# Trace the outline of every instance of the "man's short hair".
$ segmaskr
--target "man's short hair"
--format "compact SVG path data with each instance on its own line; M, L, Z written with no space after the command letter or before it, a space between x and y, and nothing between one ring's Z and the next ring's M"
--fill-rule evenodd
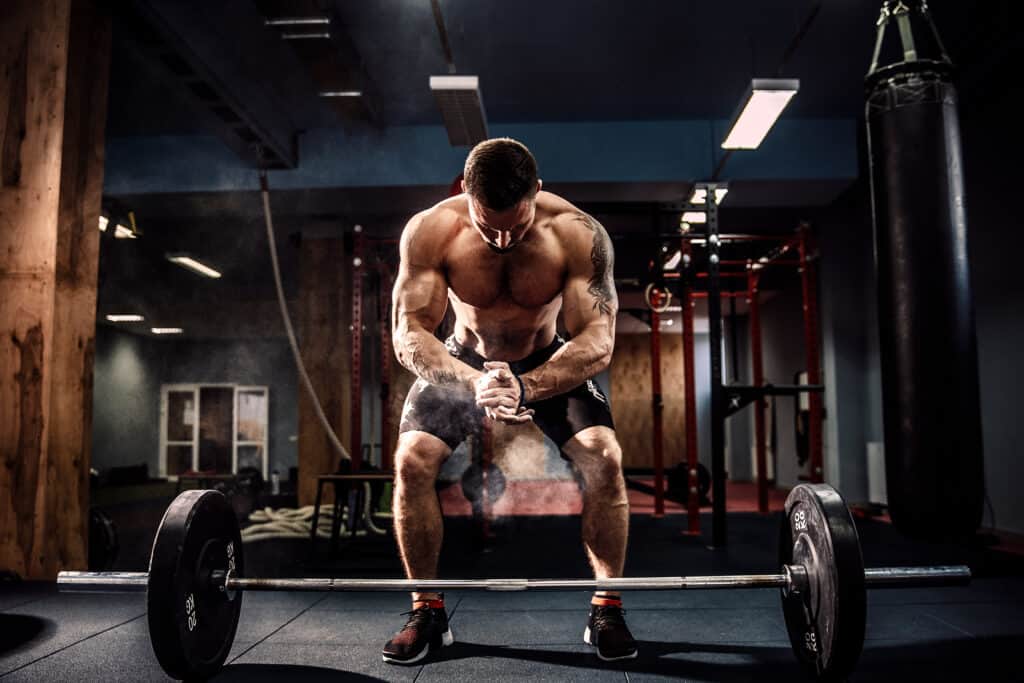
M524 199L533 197L537 192L538 173L536 160L525 145L510 138L494 138L479 143L470 152L465 163L464 178L466 192L490 210L503 211L516 205Z

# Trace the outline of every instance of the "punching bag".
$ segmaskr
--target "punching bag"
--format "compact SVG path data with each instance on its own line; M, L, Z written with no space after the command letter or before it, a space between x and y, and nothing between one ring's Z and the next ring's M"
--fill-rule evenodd
M895 526L908 536L931 539L967 538L980 525L984 496L982 436L975 327L968 266L964 188L956 93L952 79L953 71L927 13L920 5L899 3L903 16L885 4L872 68L866 79L866 109L878 291L885 448L889 511ZM942 59L920 59L914 44L910 20L918 12L931 29ZM877 66L880 49L889 20L899 23L903 60L883 67Z

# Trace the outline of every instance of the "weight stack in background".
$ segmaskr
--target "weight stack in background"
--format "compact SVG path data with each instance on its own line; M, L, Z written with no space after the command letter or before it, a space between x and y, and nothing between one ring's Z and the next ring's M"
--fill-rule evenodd
M894 525L907 536L930 539L967 538L980 525L984 496L983 454L976 339L968 262L964 186L954 73L932 25L932 33L944 59L917 59L907 17L901 30L903 60L878 69L877 62L885 26L880 24L874 64L867 78L866 108L879 305L879 322L888 505Z

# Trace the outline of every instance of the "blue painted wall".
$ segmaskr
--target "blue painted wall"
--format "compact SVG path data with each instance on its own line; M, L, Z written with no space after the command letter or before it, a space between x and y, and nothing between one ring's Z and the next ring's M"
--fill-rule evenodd
M696 121L652 121L648 122L597 122L492 124L491 135L516 137L529 145L540 162L542 177L550 182L628 182L687 181L710 177L721 151L717 145L724 135L726 122ZM461 171L467 149L450 147L443 126L403 126L349 136L339 129L314 129L300 136L300 168L269 173L272 186L281 189L344 187L446 185ZM246 166L214 136L119 137L107 140L105 193L112 195L152 193L247 190L257 188L256 172ZM855 121L837 119L780 121L759 150L734 154L727 166L729 180L850 179L857 177Z

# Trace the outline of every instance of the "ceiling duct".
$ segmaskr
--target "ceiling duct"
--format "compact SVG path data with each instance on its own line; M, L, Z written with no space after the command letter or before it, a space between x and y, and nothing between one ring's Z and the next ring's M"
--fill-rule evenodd
M430 76L430 87L440 108L450 144L454 146L472 146L488 138L486 118L477 76L460 75Z

